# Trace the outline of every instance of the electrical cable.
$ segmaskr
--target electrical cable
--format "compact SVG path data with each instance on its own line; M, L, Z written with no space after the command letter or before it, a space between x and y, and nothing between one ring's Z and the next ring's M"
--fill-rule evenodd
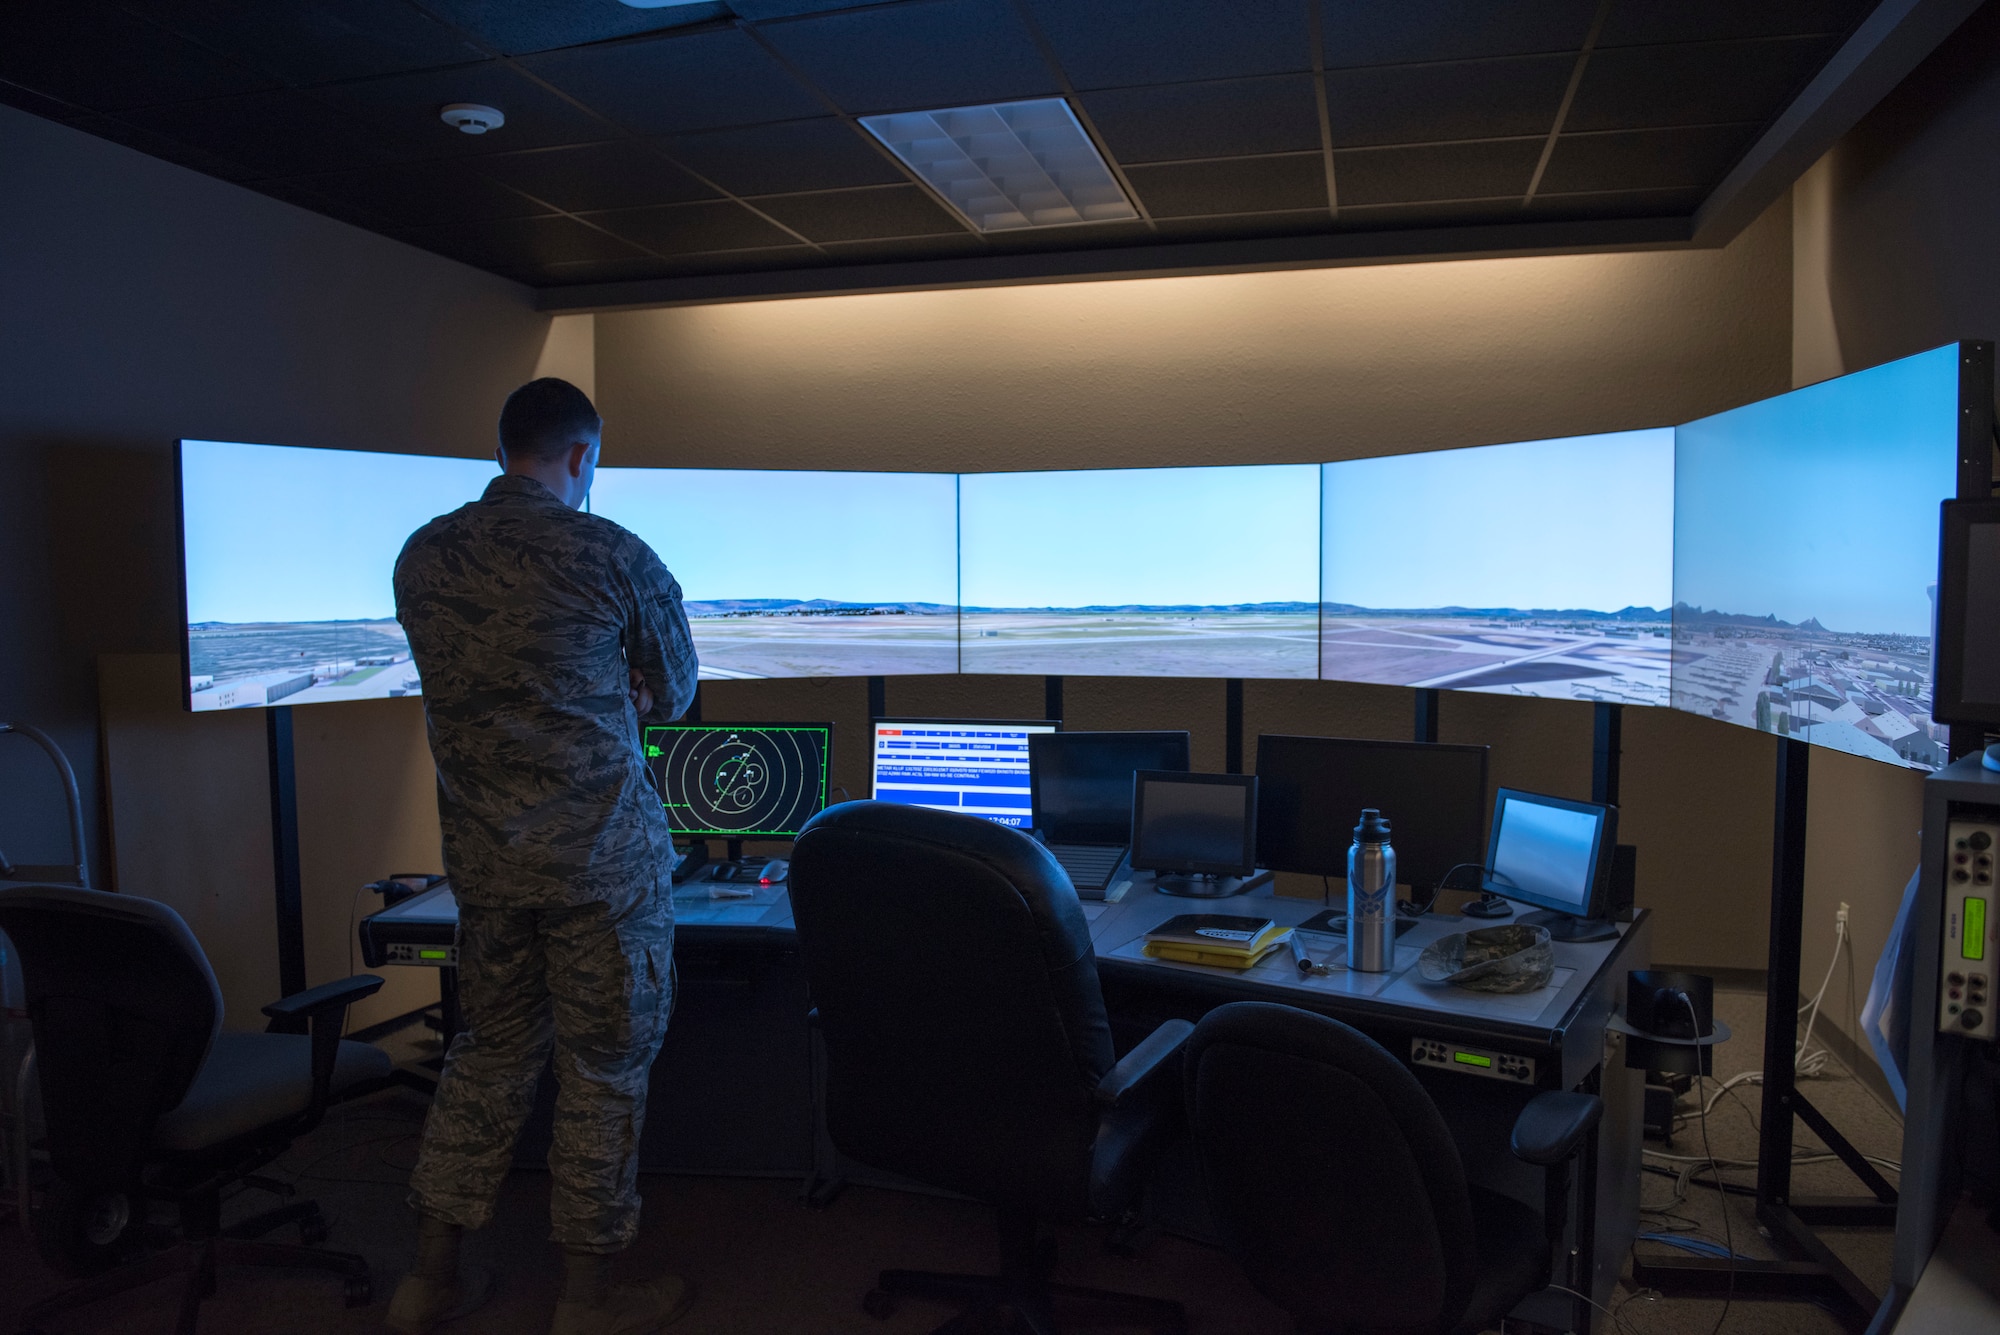
M1617 1329L1627 1335L1640 1335L1626 1324L1619 1311L1606 1307L1580 1292L1563 1285L1551 1283L1545 1287L1551 1290L1565 1293L1586 1303L1593 1308L1609 1317ZM1628 1297L1625 1301L1629 1302L1632 1298Z
M1721 1189L1721 1170L1715 1161L1708 1133L1707 1105L1705 1100L1700 1123L1704 1147L1718 1186L1718 1200L1724 1227L1725 1247L1727 1251L1728 1283L1724 1304L1709 1335L1718 1335L1733 1303L1736 1286L1736 1258L1727 1195ZM1691 997L1684 992L1680 995L1690 1015L1691 1034L1701 1034L1701 1022ZM1705 1092L1703 1062L1695 1062L1698 1094Z

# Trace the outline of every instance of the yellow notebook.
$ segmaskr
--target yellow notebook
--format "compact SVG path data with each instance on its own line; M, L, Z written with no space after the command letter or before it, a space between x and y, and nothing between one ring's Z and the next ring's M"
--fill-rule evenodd
M1236 915L1188 914L1173 917L1148 933L1141 953L1153 958L1243 970L1251 967L1282 944L1289 930L1268 919Z

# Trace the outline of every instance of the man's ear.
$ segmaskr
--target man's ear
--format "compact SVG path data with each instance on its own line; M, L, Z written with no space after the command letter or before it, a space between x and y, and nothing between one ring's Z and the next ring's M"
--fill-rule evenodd
M590 442L575 442L569 448L567 459L567 472L573 478L580 478L586 460L592 448Z
M496 446L494 453L495 460L504 472L506 468L506 455L504 447L500 446Z

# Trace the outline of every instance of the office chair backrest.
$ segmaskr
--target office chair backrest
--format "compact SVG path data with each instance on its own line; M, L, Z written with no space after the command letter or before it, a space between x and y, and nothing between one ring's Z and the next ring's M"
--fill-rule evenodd
M1226 1245L1261 1291L1299 1318L1302 1329L1446 1330L1465 1312L1478 1268L1474 1228L1462 1160L1434 1103L1407 1069L1376 1042L1339 1021L1282 1005L1244 1002L1220 1006L1199 1022L1186 1050L1185 1076L1190 1118L1207 1198Z
M21 964L53 1168L64 1181L86 1189L124 1187L145 1157L155 1119L181 1103L220 1028L223 1010L219 987L201 948L177 912L155 901L75 887L38 884L0 889L0 928L14 941Z
M1097 1121L1092 1091L1115 1060L1089 935L1074 888L1049 853L1026 835L977 818L905 805L854 801L829 808L811 821L795 844L790 891L797 933L827 1058L826 1123L837 1147L864 1163L1000 1205L1060 1216L1082 1212Z

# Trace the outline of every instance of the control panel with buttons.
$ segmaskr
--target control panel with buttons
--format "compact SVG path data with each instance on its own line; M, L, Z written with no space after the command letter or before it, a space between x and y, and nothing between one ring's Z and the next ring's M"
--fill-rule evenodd
M1938 1023L1940 1031L1992 1041L1999 1032L1992 1003L1996 951L2000 949L2000 925L1993 914L1996 867L1996 857L2000 857L2000 824L1960 819L1949 824L1944 892L1944 934L1941 965L1942 982Z
M1459 1045L1444 1040L1418 1037L1411 1041L1411 1058L1413 1065L1452 1070L1520 1084L1534 1084L1537 1064L1534 1058Z
M456 945L444 946L419 945L405 942L389 943L384 952L384 963L393 964L456 968L458 964L458 951Z

